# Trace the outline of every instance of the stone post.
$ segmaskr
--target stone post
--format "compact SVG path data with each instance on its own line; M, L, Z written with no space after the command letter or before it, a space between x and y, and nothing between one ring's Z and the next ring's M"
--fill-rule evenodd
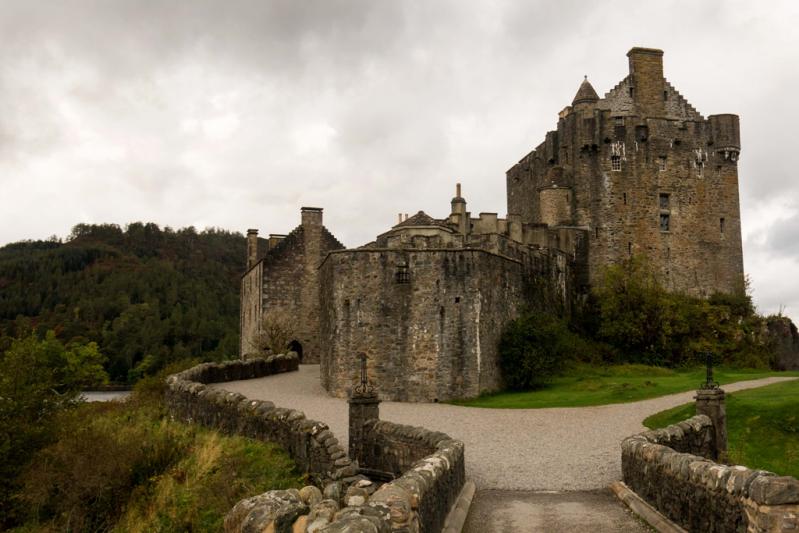
M725 392L719 388L703 388L698 390L695 397L696 403L696 414L708 416L712 421L714 428L714 447L712 459L722 462L726 460L727 444L726 414L725 401Z
M367 421L379 419L379 405L380 401L375 393L370 396L353 394L349 401L349 455L352 460L357 460L359 465L366 466L364 445L364 426Z
M364 443L364 427L367 420L379 420L379 399L376 391L372 385L368 382L366 370L366 354L360 354L361 376L360 383L353 387L349 400L349 457L362 466L366 466Z

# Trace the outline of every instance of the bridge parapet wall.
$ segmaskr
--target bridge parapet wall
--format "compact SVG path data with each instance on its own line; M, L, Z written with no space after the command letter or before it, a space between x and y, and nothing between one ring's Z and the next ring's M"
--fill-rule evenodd
M275 406L273 402L249 399L241 394L207 386L212 383L216 383L255 378L297 370L299 362L296 354L291 353L255 359L230 361L223 363L205 363L171 376L167 380L166 404L173 416L184 421L197 423L228 433L276 443L285 449L294 460L301 471L319 483L357 474L357 465L352 464L327 424L306 418L305 414L297 410Z
M622 444L622 469L624 482L636 493L663 514L689 531L767 533L795 531L799 528L799 480L761 470L754 470L741 466L719 464L709 459L714 448L714 428L711 419L703 414L662 429L653 430L625 439Z

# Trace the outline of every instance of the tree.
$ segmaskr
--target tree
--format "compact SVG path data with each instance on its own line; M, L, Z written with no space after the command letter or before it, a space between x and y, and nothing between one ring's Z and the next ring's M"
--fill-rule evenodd
M12 512L9 496L13 489L16 476L35 451L48 443L52 435L51 421L56 413L75 404L83 388L107 381L108 377L102 367L104 359L96 343L64 345L55 335L54 331L48 331L44 339L40 340L33 334L16 338L0 357L0 525L8 521Z
M295 338L295 329L290 317L286 310L279 308L269 310L265 313L262 319L260 331L256 340L256 344L259 350L266 354L273 354L284 353L288 348L290 342Z

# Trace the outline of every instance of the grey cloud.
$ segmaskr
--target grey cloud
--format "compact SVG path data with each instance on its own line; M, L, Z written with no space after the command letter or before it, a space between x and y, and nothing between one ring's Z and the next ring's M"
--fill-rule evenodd
M798 4L789 0L771 3L768 10L742 0L692 3L677 0L649 3L636 0L538 2L449 0L441 1L293 0L144 2L140 0L94 0L53 2L12 0L0 4L0 185L3 191L30 193L0 219L0 242L66 233L74 222L150 220L175 227L192 224L282 233L297 224L300 204L324 206L327 226L349 246L369 241L395 221L396 213L423 209L439 217L447 213L454 181L461 180L471 210L505 212L504 171L541 141L546 131L556 127L558 111L570 102L584 73L602 94L627 74L626 52L633 44L663 48L667 76L702 114L730 112L741 114L743 148L740 171L742 205L749 209L780 196L798 197L799 183L791 174L791 153L799 143L799 110L790 89L799 85L796 63L799 42L790 25L799 13ZM756 277L766 257L797 257L788 224L773 227L764 246L745 244ZM228 134L208 134L229 115L233 124ZM335 131L328 138L297 146L326 128ZM42 209L55 196L65 205Z

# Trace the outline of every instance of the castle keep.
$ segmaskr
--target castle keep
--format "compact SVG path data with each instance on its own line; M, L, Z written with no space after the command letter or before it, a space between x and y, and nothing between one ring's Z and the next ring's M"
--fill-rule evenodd
M659 271L661 280L667 288L698 296L741 289L744 280L738 192L737 160L740 150L739 122L737 115L725 114L703 118L663 76L662 50L635 48L629 51L629 74L601 99L587 80L583 81L571 105L560 112L557 129L546 134L545 140L507 172L508 212L521 214L522 222L558 228L582 228L588 231L587 260L590 281L595 283L603 267L635 254L646 255Z
M322 384L332 395L345 396L359 372L357 353L368 355L368 373L385 400L434 401L474 396L502 387L497 351L500 333L523 307L567 313L608 265L638 254L648 256L667 288L699 296L733 291L744 286L736 162L740 149L737 115L702 116L663 78L662 51L635 47L628 53L630 74L601 99L586 78L570 106L560 112L557 130L548 132L544 141L507 171L507 218L484 212L473 218L458 185L447 217L438 219L421 212L404 218L372 242L355 249L345 249L322 224L322 209L302 208L302 224L285 237L273 235L261 246L255 230L248 231L248 269L241 281L241 354L253 352L262 320L272 309L288 317L295 328L292 347L301 353L303 362L320 362Z

